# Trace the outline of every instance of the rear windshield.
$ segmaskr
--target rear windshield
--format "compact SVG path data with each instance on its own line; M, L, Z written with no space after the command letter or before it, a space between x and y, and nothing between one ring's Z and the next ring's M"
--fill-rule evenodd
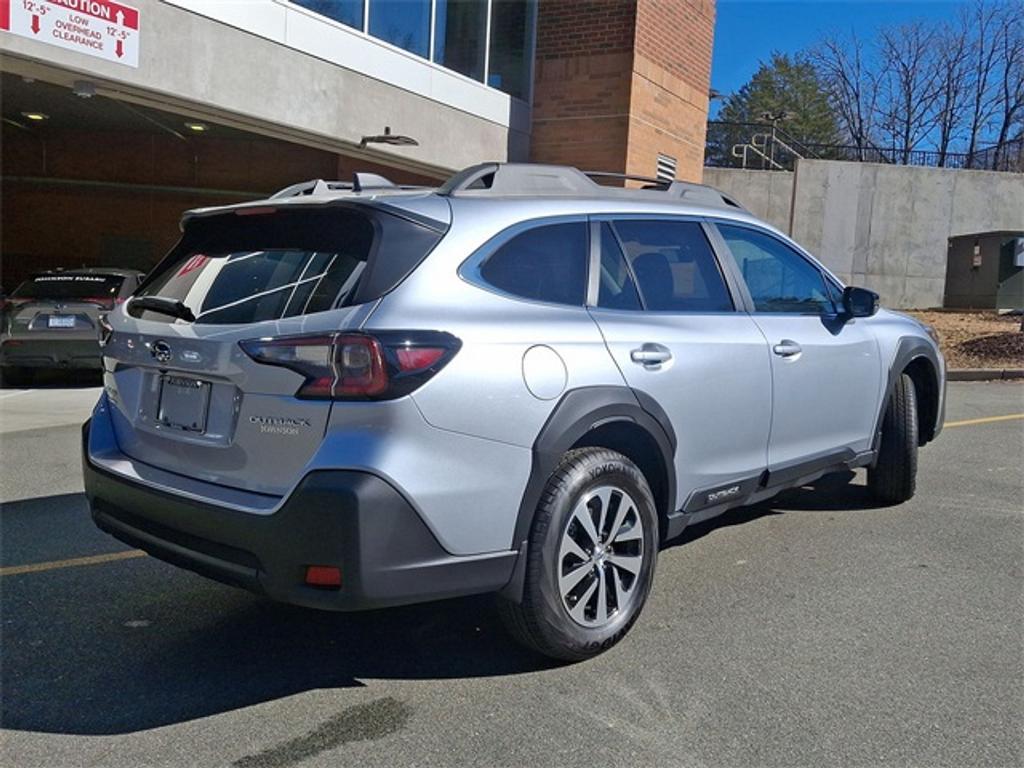
M243 215L229 214L191 221L181 242L152 274L136 295L157 296L182 301L201 324L242 324L304 315L369 301L380 297L408 275L440 239L441 234L423 225L377 210L334 206L325 209L262 213ZM173 322L175 318L147 310L142 316L148 320Z
M122 276L86 274L61 273L57 274L38 275L23 283L13 292L12 298L45 300L50 299L79 300L92 299L108 299L116 297L124 280Z

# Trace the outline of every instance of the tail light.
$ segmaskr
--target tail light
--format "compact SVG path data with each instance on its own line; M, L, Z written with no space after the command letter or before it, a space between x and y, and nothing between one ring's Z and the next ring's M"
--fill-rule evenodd
M357 333L335 333L250 339L239 343L243 351L257 363L288 368L305 376L305 381L296 392L296 397L307 399L360 400L384 400L400 397L413 391L442 369L460 348L461 342L450 334L434 331L387 331L373 334Z
M116 304L123 303L124 299L117 299L107 296L103 296L99 297L86 297L79 300L81 302L93 304L107 311L113 310Z

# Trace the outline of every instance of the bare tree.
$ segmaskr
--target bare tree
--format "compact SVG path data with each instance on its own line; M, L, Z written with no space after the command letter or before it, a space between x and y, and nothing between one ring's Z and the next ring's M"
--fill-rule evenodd
M932 132L935 126L935 106L940 90L939 67L936 60L937 36L935 29L922 22L915 22L894 27L882 29L880 33L880 52L882 72L881 123L890 136L898 158L904 164L909 164L914 148Z
M998 51L996 81L997 87L996 115L998 128L993 161L994 167L998 168L1005 152L1007 143L1012 130L1020 115L1024 113L1024 3L1005 5L1001 14L1001 24L996 43Z
M998 57L997 33L1001 7L987 0L976 0L973 4L961 11L961 24L967 30L970 62L967 77L969 96L967 135L967 167L974 167L976 154L995 111L996 97L993 86Z
M937 37L938 48L937 59L939 84L935 105L935 119L937 132L936 147L938 154L937 166L946 166L951 145L958 138L970 100L968 81L971 49L968 31L962 24L945 24L939 31Z
M810 52L810 57L827 89L830 100L837 114L840 126L857 149L858 159L863 161L868 159L869 150L874 149L878 95L879 91L877 75L867 66L863 42L852 32L847 39L834 35L826 38Z

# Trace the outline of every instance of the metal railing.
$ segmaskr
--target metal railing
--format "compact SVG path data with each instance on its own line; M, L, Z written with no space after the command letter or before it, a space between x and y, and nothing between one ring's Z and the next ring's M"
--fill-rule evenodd
M948 168L1024 172L1024 138L1015 139L998 146L988 147L970 154L961 152L940 152L933 150L906 150L895 147L880 147L874 144L862 146L805 142L768 123L709 121L704 165L715 167L729 167L770 170L792 170L797 158L811 158Z

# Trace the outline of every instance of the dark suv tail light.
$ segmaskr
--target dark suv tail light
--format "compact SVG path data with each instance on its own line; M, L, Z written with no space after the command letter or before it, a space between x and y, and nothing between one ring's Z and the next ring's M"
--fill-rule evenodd
M434 331L386 331L372 334L360 333L333 333L263 338L240 341L240 346L250 358L259 363L284 367L304 375L306 380L296 393L296 397L307 399L362 400L380 400L397 398L414 391L444 367L460 348L461 342L450 334Z

